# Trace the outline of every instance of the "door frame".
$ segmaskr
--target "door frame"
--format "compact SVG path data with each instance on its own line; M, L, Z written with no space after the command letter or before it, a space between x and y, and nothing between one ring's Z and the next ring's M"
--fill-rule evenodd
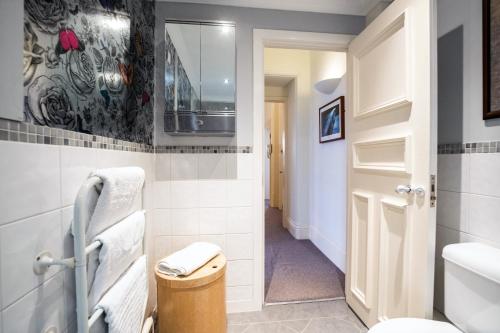
M295 49L347 52L348 46L355 35L306 32L260 29L253 29L253 142L255 178L254 189L255 224L254 253L254 272L255 290L254 303L252 307L255 311L261 310L264 304L265 288L264 284L265 246L264 240L265 234L265 210L264 206L265 192L265 142L264 138L265 132L265 115L264 111L265 107L264 58L264 48L269 47Z

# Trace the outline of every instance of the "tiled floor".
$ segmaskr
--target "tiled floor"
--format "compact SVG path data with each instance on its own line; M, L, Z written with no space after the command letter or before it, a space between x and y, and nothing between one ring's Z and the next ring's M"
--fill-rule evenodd
M265 306L262 311L256 312L238 313L228 315L228 333L320 333L366 333L367 329L359 320L349 308L344 300L292 304Z

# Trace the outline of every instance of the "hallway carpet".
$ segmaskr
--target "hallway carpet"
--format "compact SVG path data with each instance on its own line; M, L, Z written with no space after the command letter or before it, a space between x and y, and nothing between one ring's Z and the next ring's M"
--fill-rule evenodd
M282 212L275 208L269 208L266 204L266 217L265 240L266 251L265 256L265 303L274 303L327 299L344 298L344 275L310 240L296 240L282 225Z

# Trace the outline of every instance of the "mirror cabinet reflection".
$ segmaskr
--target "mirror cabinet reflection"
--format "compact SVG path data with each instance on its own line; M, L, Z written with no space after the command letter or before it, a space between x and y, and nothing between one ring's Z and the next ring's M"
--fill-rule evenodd
M235 30L234 24L167 21L165 27L165 96L166 100L165 121L165 132L171 135L233 136L235 132L235 69L236 65Z

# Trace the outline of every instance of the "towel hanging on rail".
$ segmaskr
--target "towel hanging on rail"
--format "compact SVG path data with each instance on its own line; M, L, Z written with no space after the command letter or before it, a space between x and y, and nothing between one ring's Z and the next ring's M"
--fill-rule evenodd
M137 211L118 223L109 228L99 235L92 241L100 241L102 245L99 254L98 266L95 273L93 282L89 292L89 309L93 308L105 293L143 252L143 241L145 225L145 211Z
M144 184L145 174L143 169L139 167L123 167L119 168L102 169L93 171L88 178L97 176L102 179L102 189L97 188L96 191L100 193L89 223L86 228L86 237L88 243L97 235L112 225L123 219L137 209L136 204L140 197L141 190Z
M136 333L141 332L147 301L148 293L146 263L146 256L144 255L139 258L108 292L102 298L93 310L103 309L105 314L105 320L108 325L108 333Z

